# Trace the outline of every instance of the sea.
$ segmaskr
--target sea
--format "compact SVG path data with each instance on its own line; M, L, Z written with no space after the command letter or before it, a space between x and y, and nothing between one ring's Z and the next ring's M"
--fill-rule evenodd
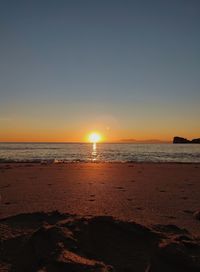
M45 162L49 163L70 162L168 162L191 163L200 163L200 144L152 144L106 143L99 143L95 144L89 143L0 143L0 162Z

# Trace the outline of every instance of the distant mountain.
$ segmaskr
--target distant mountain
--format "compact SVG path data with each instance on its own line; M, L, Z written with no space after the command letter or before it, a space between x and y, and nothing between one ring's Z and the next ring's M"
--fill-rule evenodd
M127 143L143 143L141 144L150 143L159 143L157 144L162 143L169 143L169 141L164 141L156 139L139 140L133 139L121 139L120 142Z
M191 141L185 138L179 137L180 136L175 136L173 139L173 143L176 144L185 144L189 143L200 144L200 138L194 139L191 140Z

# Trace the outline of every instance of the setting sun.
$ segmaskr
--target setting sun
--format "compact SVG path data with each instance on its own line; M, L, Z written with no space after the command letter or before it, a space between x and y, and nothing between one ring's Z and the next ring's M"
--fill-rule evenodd
M102 138L100 134L95 132L94 132L90 134L88 138L91 143L97 143L97 142L101 141Z

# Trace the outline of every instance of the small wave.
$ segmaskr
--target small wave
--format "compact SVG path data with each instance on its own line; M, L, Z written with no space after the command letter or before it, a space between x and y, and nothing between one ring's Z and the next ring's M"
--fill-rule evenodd
M200 163L200 145L194 146L181 146L160 144L154 145L118 144L100 144L97 148L95 155L92 150L92 146L89 144L58 144L19 144L0 144L0 162L25 162L40 163L43 161L59 163L62 162L185 162L189 162Z

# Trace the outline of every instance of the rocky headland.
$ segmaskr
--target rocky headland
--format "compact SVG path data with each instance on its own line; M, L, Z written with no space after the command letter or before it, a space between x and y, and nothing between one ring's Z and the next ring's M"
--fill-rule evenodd
M176 135L173 139L173 143L176 144L178 143L179 144L191 143L194 144L200 144L200 138L196 138L196 139L189 140L186 138L181 137L177 136Z

